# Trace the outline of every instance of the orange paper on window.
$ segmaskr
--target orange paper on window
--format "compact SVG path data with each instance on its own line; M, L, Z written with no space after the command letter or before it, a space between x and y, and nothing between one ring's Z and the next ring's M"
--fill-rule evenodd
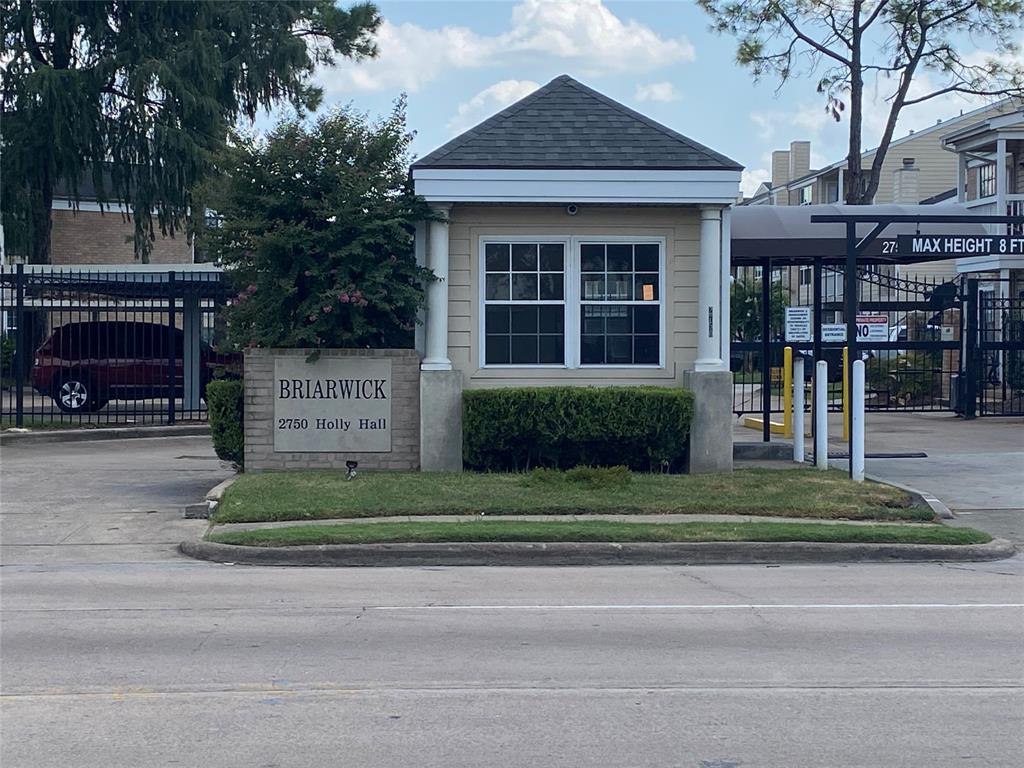
M643 288L643 301L654 301L654 286L651 284L644 284L642 288Z

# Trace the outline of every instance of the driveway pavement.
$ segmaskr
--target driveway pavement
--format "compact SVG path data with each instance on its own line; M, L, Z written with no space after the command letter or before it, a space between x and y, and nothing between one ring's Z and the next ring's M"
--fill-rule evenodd
M215 456L208 436L92 442L35 444L13 440L2 444L0 527L0 559L5 565L55 563L127 562L180 559L174 547L183 539L196 537L205 529L206 522L182 518L183 504L201 501L211 487L230 475L233 470Z

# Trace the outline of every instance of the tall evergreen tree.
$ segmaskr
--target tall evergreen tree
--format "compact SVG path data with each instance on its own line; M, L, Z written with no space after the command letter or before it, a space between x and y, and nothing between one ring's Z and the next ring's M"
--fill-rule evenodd
M134 222L136 255L145 261L158 228L166 236L182 230L189 205L189 191L209 174L233 124L242 116L253 120L260 110L288 102L300 112L318 107L323 93L310 82L316 66L334 65L336 55L355 60L376 55L373 35L381 23L377 8L366 2L342 10L331 0L265 0L258 2L227 0L86 0L55 2L40 0L1 0L0 9L3 43L0 137L2 141L2 212L7 245L25 251L31 263L50 262L51 210L55 186L62 182L76 199L81 181L91 176L101 201L123 200Z

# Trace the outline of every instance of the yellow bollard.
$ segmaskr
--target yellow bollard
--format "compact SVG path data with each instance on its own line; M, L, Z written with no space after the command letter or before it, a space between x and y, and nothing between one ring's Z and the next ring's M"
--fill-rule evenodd
M784 349L783 376L783 436L786 438L792 438L793 432L792 395L793 355L793 348L787 345Z
M848 347L844 347L842 355L842 402L843 424L843 441L849 441L850 416L849 377L848 354Z

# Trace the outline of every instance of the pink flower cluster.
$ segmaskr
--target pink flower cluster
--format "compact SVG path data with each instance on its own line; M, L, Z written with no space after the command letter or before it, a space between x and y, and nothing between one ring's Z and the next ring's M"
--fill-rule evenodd
M362 292L357 289L351 289L348 291L344 291L338 295L338 301L343 304L352 304L359 307L365 307L368 305L368 301L363 297Z

